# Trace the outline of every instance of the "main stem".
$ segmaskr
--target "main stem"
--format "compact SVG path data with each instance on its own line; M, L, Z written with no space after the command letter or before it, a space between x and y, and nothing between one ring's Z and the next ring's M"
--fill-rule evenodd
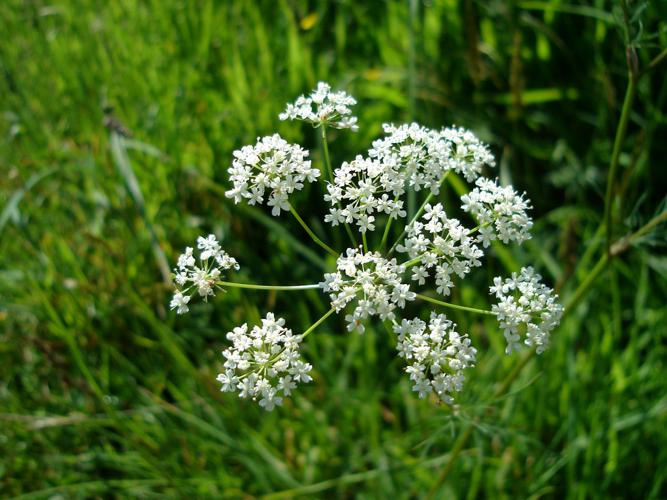
M318 238L296 211L293 206L289 204L290 211L292 214L303 228L306 231L313 241L321 247L331 255L336 258L338 257L338 253L331 248Z
M323 123L320 127L321 135L325 164L328 174L330 182L334 185L334 176L329 153L327 136L326 131L326 127ZM358 245L356 239L353 234L349 225L346 221L344 225L346 231L355 249ZM340 204L338 204L338 205L340 209Z
M494 316L496 315L494 312L465 306L458 305L438 300L422 294L416 294L416 297L422 300L438 305L452 309L460 310L478 314Z
M605 206L604 219L606 228L607 242L607 254L609 252L613 235L612 218L612 208L615 179L618 168L621 149L623 141L625 137L631 109L636 91L637 76L630 71L629 79L622 108L621 115L617 128L608 175L605 198Z
M284 286L280 285L262 285L243 283L230 282L222 281L218 281L216 284L222 287L237 288L264 290L293 291L312 289L316 289L319 288L319 284L295 285Z

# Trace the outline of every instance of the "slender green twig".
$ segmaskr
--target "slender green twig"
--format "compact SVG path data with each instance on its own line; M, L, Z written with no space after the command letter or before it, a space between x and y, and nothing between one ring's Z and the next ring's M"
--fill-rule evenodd
M245 283L240 283L223 281L219 281L215 283L221 287L263 290L290 291L295 291L313 289L319 288L319 284L295 285L261 285Z
M335 308L332 308L326 313L312 325L302 334L302 338L304 338L310 334L313 331L331 315L335 312Z
M362 239L364 251L366 254L368 251L368 245L367 241L366 232L362 232Z
M303 228L308 234L315 243L321 247L331 255L336 258L338 257L338 253L331 248L327 245L318 237L315 234L309 227L296 211L293 206L289 203L290 211L292 214Z
M660 54L653 59L651 61L645 69L641 72L639 76L642 76L656 68L657 66L665 60L667 60L667 48L664 48Z
M394 218L390 217L385 225L385 227L379 248L379 251L382 251L386 245L391 226L392 226L393 219Z
M329 180L333 185L334 181L334 177L333 170L331 164L328 146L328 142L326 132L326 126L321 124L320 128L322 144L325 162L325 166L327 170Z
M389 234L394 218L390 216L387 221L385 225L385 229L383 234L379 248L379 251L383 251L386 245ZM394 202L398 201L398 197L395 197Z
M434 195L433 191L431 191L410 221L405 227L388 252L388 256L391 256L407 231L407 228L411 226L422 214L427 204L433 199ZM450 171L447 171L441 178L438 184L438 189L440 188L446 179Z
M477 314L488 315L496 316L496 314L491 311L474 308L450 303L438 300L422 294L416 294L416 297L420 299L434 304L453 309L465 311Z
M421 262L422 258L423 258L423 254L415 258L403 264L403 265L406 269L411 267Z

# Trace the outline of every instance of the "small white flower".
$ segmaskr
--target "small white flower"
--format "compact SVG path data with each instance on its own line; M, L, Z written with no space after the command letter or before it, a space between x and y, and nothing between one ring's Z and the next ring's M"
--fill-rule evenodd
M175 309L177 310L177 314L183 314L189 311L188 304L190 300L190 296L184 295L180 292L176 292L173 297L170 303L170 307L172 310Z
M355 305L353 311L345 317L348 324L348 331L356 331L363 334L364 328L363 321L371 316L378 316L382 319L393 319L395 307L404 308L406 302L416 299L416 294L410 290L408 285L402 283L401 278L405 271L404 267L397 264L395 259L389 260L383 258L378 252L364 254L361 249L347 249L346 254L338 257L337 264L337 272L325 274L320 286L330 297L332 306L339 312L349 304Z
M533 223L526 211L530 208L529 202L520 195L510 186L500 187L497 182L481 177L476 182L476 187L469 193L461 197L463 210L473 215L477 220L480 226L477 241L488 247L491 241L497 238L506 244L512 241L521 243L531 237L530 233Z
M234 187L224 194L238 203L245 199L251 205L263 203L268 192L267 206L272 207L272 215L277 216L283 211L289 211L289 204L288 199L290 194L303 188L305 182L313 182L320 176L320 170L311 167L311 162L307 159L309 152L296 145L290 144L277 134L257 139L255 146L246 146L234 152L234 159L232 165L228 170L229 175Z
M447 319L445 315L432 312L428 325L420 319L402 320L401 324L395 324L394 329L398 336L397 348L399 357L404 358L408 365L405 369L413 383L413 389L422 399L433 391L444 403L453 404L453 393L461 391L464 380L463 371L467 368L474 366L476 359L476 351L467 335L460 335L456 330L456 325Z
M218 375L217 379L222 385L221 392L238 392L241 398L259 399L259 405L268 411L281 405L285 396L289 396L296 387L298 382L306 383L312 380L309 374L313 367L301 359L298 347L303 337L292 335L292 331L284 327L285 321L281 318L276 319L273 313L268 313L260 325L249 330L246 323L227 333L227 339L233 343L223 352L225 372Z
M301 120L311 123L316 126L329 126L339 129L350 129L354 131L358 131L357 118L352 113L351 106L356 105L356 100L344 92L332 92L330 85L324 82L319 82L316 89L307 97L302 95L292 104L288 104L286 110L278 116L280 120Z
M236 260L224 251L221 247L215 236L211 234L206 237L198 237L197 246L200 251L199 266L193 254L193 247L187 247L184 253L179 256L177 266L174 270L174 280L178 287L170 303L170 309L176 309L177 314L183 314L189 311L188 305L195 290L204 299L214 294L214 290L218 285L222 272L231 269L238 270L239 266Z
M432 271L434 271L438 293L448 296L453 285L451 275L455 274L463 278L475 267L480 266L483 253L471 235L471 231L461 225L458 220L448 218L442 205L438 203L433 206L427 204L421 221L416 221L407 227L407 233L404 243L396 246L397 251L407 253L411 259L419 259L412 272L412 279L422 284Z
M541 283L541 276L535 273L532 267L522 268L519 274L513 272L511 277L503 281L501 277L494 277L494 285L490 287L490 293L498 298L498 303L492 306L492 310L497 316L500 326L503 330L507 343L506 353L521 349L521 334L525 335L524 344L528 346L535 346L538 354L542 353L548 346L551 331L558 325L564 309L557 301L558 296L549 288Z

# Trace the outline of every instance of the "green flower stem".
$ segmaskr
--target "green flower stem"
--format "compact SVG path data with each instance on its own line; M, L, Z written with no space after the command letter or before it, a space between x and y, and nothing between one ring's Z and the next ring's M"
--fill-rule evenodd
M403 265L406 269L411 267L420 263L423 257L423 255L421 255L417 257L403 264Z
M618 168L621 149L623 141L625 137L633 101L636 93L637 76L630 72L629 79L622 108L621 115L617 128L608 174L605 198L604 215L604 223L606 228L607 244L607 252L609 252L613 235L612 218L612 206L613 200L615 179Z
M334 182L334 177L333 170L331 164L328 146L328 142L326 132L326 125L322 124L319 128L320 128L322 144L325 162L325 166L328 174L329 180L333 185Z
M366 236L366 232L364 232L362 233L362 237L363 243L364 253L368 253L368 245Z
M408 224L406 225L401 233L390 249L387 256L391 256L395 250L396 246L400 243L406 232L408 227L410 226L420 217L424 210L426 205L432 200L434 196L433 191L431 191L424 201ZM438 186L441 187L450 172L448 170L441 178L439 182L438 181Z
M222 287L262 290L291 291L314 289L319 288L319 284L295 285L289 285L285 286L279 285L261 285L245 283L228 282L224 281L219 281L215 283Z
M393 217L389 217L389 218L385 226L385 228L381 241L379 248L379 251L381 251L385 248L390 230L391 227L394 219ZM393 200L396 201L397 199Z
M329 153L327 136L326 131L326 127L323 123L320 127L321 135L325 164L328 174L330 182L334 185L334 176ZM356 239L348 223L345 221L344 226L346 231L355 249L358 245ZM340 208L340 204L338 204L338 208Z
M290 211L295 218L308 234L312 240L326 251L331 255L336 258L338 257L338 253L331 248L319 239L300 216L291 204L289 203Z
M335 312L335 308L332 308L326 313L311 326L302 334L302 339L309 335L312 332L331 315Z
M465 311L478 314L493 316L497 315L491 311L458 305L438 300L422 294L416 294L416 297L420 299L434 304L453 309Z

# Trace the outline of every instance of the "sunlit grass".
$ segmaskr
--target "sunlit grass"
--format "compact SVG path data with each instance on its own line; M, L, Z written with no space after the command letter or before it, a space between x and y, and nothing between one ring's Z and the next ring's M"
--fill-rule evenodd
M512 253L498 254L502 273L532 262L567 302L604 252L606 233L598 230L603 219L605 184L626 82L626 53L620 11L528 1L511 10L505 3L417 2L415 50L410 49L409 2L99 2L71 0L54 5L13 0L0 3L0 352L0 496L64 497L239 497L260 495L322 497L408 498L426 495L448 462L453 445L470 423L474 429L439 493L439 497L665 497L667 468L666 336L664 225L641 237L601 274L554 335L552 349L530 362L505 396L493 398L500 377L511 373L519 358L503 356L504 341L494 322L452 312L452 319L481 346L483 354L456 409L415 399L394 355L394 338L379 322L363 336L350 335L334 320L308 338L304 354L314 366L314 381L272 415L220 391L214 377L220 371L224 333L243 321L256 322L268 310L280 307L292 328L304 330L329 309L318 291L304 291L300 301L269 291L231 289L216 301L195 306L186 322L167 311L171 290L163 274L183 248L202 232L214 232L243 267L261 282L314 283L333 262L302 236L298 223L285 215L279 223L261 208L233 206L223 197L232 150L273 131L283 105L324 78L359 99L359 134L331 135L333 165L355 155L380 133L380 122L415 119L438 128L453 123L470 128L491 145L499 159L498 176L531 193L536 221L534 240ZM667 85L663 66L645 77L638 90L619 160L614 240L632 232L661 211ZM636 53L644 68L665 46L665 6L654 2L641 15L645 35ZM304 220L320 235L326 209L316 186L297 196ZM279 132L321 156L316 130L283 122ZM468 305L484 300L474 279L455 290ZM463 187L452 180L440 198L445 203ZM342 229L330 245L343 249L347 237ZM407 96L414 84L414 110Z

